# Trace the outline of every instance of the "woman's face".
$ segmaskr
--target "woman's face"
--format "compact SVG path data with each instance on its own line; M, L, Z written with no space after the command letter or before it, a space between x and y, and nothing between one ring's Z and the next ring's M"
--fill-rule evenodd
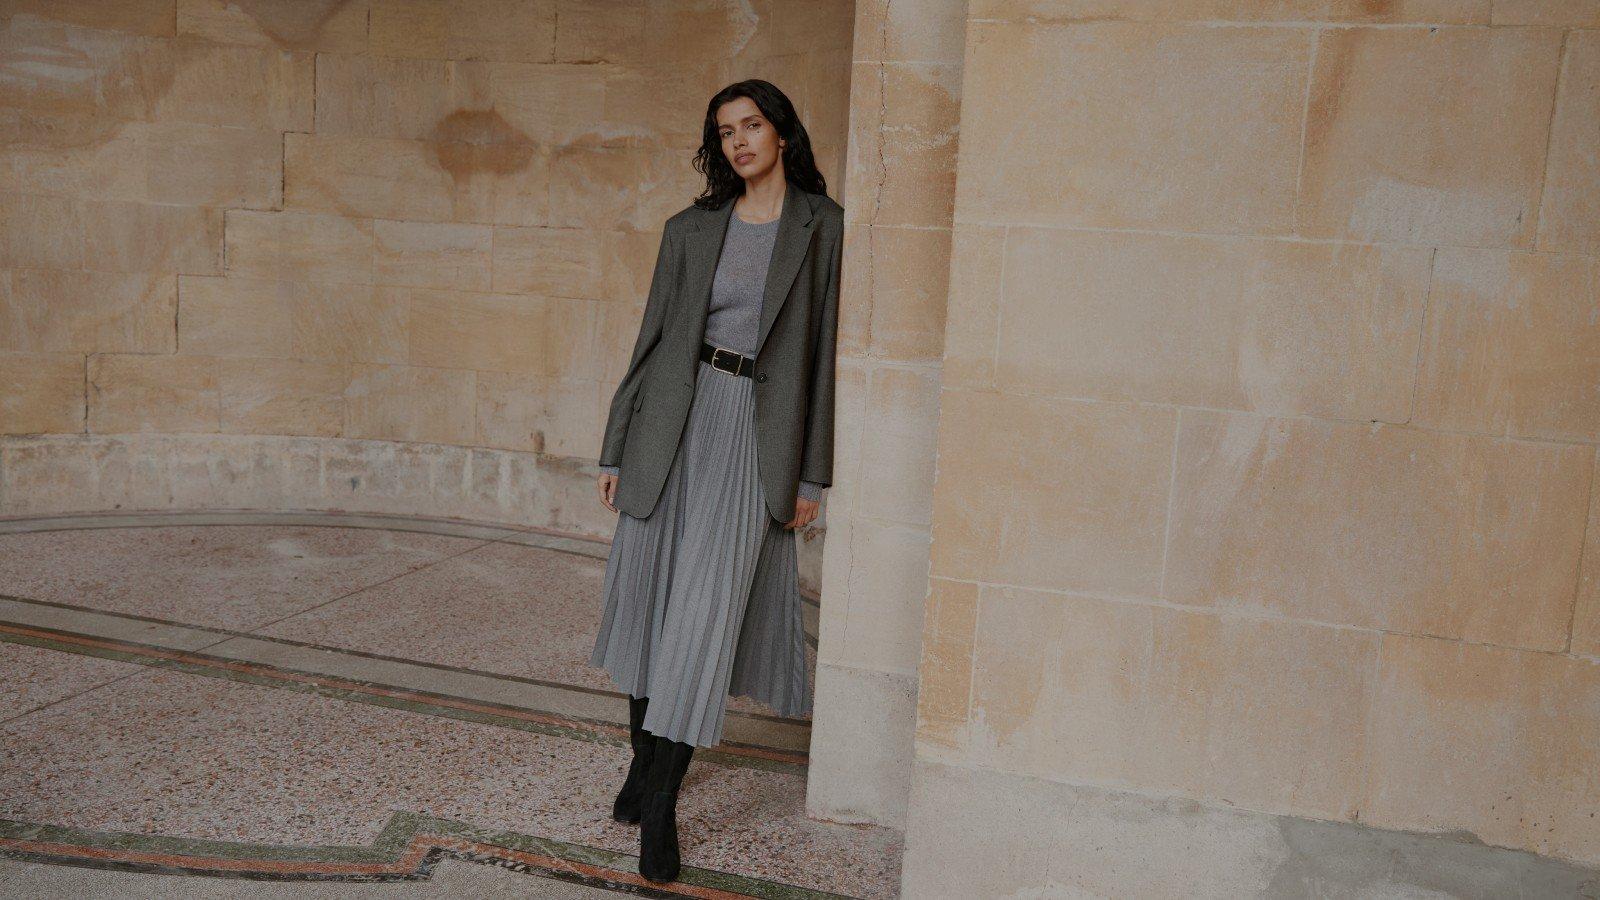
M738 97L721 106L716 114L722 152L737 173L747 180L762 176L779 163L782 150L777 132L752 99L745 97Z

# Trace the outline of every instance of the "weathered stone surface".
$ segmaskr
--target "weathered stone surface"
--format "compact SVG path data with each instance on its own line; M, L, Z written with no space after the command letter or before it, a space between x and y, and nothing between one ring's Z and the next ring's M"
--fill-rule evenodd
M1148 794L1118 786L1059 783L1020 775L920 760L914 770L901 896L922 898L1027 897L1180 897L1213 900L1320 896L1413 897L1437 896L1490 900L1511 897L1578 897L1590 892L1600 870L1485 844L1461 833L1421 834L1264 813L1223 803Z
M816 705L838 719L838 740L811 744L808 763L839 775L828 779L808 779L806 797L807 815L845 823L880 823L897 828L904 825L911 772L905 763L913 750L916 680L898 673L855 669L819 659L816 677Z
M485 446L557 456L585 458L593 456L602 439L604 424L602 412L593 402L596 382L577 379L499 372L478 372L476 406L479 442Z
M227 273L233 277L361 284L372 284L375 245L373 223L369 220L319 214L241 210L229 210L227 214Z
M172 275L57 271L44 269L0 270L0 350L85 353L170 353L175 349L176 285Z
M185 37L175 43L175 76L171 92L156 105L156 115L194 122L289 131L309 131L313 126L314 84L313 55L276 49L217 44L205 39Z
M349 364L308 362L296 360L228 358L217 361L217 377L221 415L220 430L225 432L282 435L339 436L343 433L344 395L349 382Z
M1600 156L1594 149L1600 145L1600 30L1575 30L1568 33L1559 92L1550 133L1550 146L1539 219L1538 245L1540 249L1600 253ZM1592 25L1600 25L1600 0L1590 3Z
M862 299L852 305L855 312L865 311L871 320L855 333L868 339L864 351L870 356L909 362L935 362L941 358L945 344L945 314L950 282L950 233L943 229L885 227L865 224L855 227L847 240L846 255L854 251L872 256L872 267L850 267L855 279L870 278L870 285L852 279L850 296Z
M380 288L377 293L380 306L406 308L409 364L458 369L468 359L476 370L585 379L597 377L598 367L588 349L593 343L594 304L589 301L399 288Z
M67 4L60 0L5 0L0 5L0 13L16 17L37 17L66 23L151 36L170 36L174 33L176 0L75 0Z
M942 462L933 500L931 576L1142 597L1158 596L1177 415L1174 410L1131 404L1086 402L954 390L943 392L937 454Z
M878 520L923 528L923 544L931 519L936 441L936 430L928 426L938 418L942 383L934 372L914 367L880 367L865 375L860 398L860 414L859 483L855 499L862 511ZM907 595L921 595L916 585L904 585ZM836 411L836 419L844 417Z
M72 198L53 196L40 196L18 193L0 194L0 265L28 268L81 269L84 259L84 227L82 205Z
M1062 27L1036 27L1022 23L970 22L963 95L986 99L962 104L961 171L956 186L957 222L1285 234L1293 228L1306 78L1312 50L1307 34L1299 29L1098 22ZM1021 109L1010 98L1027 97Z
M1266 3L1261 0L972 0L968 14L972 17L1062 22L1125 19L1139 21L1191 21L1380 24L1489 24L1492 4L1497 19L1502 6L1542 0L1446 0L1272 0Z
M931 747L966 749L979 586L935 577L930 583L921 638L921 654L919 664L917 742Z
M89 114L118 119L149 119L173 87L176 65L171 40L53 21L25 13L0 20L0 107L60 115Z
M182 35L199 35L215 41L311 52L364 52L367 46L367 25L370 5L368 0L177 0L177 32Z
M551 296L600 299L605 296L606 260L611 244L606 234L575 228L534 228L496 227L493 236L493 284L496 291Z
M495 113L462 112L440 126L445 140L426 141L291 134L284 134L284 203L290 209L326 211L351 216L434 222L470 222L496 224L545 224L550 207L548 149L513 134Z
M924 226L951 222L955 195L957 138L961 131L961 78L963 70L958 58L947 63L855 62L851 68L850 113L848 155L848 193L852 200L845 212L853 221L869 221L877 225ZM968 137L969 144L981 148L986 142Z
M124 200L192 206L270 208L282 203L282 136L277 132L180 122L129 122L82 114L51 114L0 108L0 190L68 195L91 200Z
M71 353L29 353L0 351L0 433L19 434L54 432L82 433L85 423L85 359L83 355Z
M1306 124L1305 153L1296 225L1302 235L1423 245L1444 244L1527 248L1532 245L1562 36L1553 28L1353 28L1319 30Z
M950 286L946 316L946 336L943 360L943 379L947 386L991 390L995 388L996 339L1001 300L1002 276L1007 230L1004 226L956 224L951 233ZM863 259L860 253L847 259L847 272L851 267L851 261Z
M374 242L373 279L378 284L413 287L486 291L492 288L492 255L497 246L491 226L448 223L404 222L380 219L373 223Z
M203 275L221 274L223 262L224 215L222 209L150 204L122 201L86 201L83 205L84 262L89 269L123 272L152 272Z
M1600 787L1592 776L1600 764L1600 665L1589 659L1387 633L1383 638L1379 670L1381 681L1370 722L1368 798L1362 819L1374 825L1472 834L1478 841L1589 864L1600 864Z
M454 83L455 65L439 59L411 60L337 54L318 54L316 61L316 133L323 135L344 135L387 138L424 139L458 106L458 86Z
M196 356L144 355L96 353L88 358L88 430L101 433L153 431L168 432L215 432L220 430L220 408L216 358Z
M1591 482L1588 524L1586 530L1586 541L1581 564L1577 597L1569 648L1571 652L1600 658L1600 448L1595 452L1595 467Z
M559 4L554 0L387 0L373 5L370 24L370 51L376 55L433 59L476 59L548 62L553 58ZM577 19L590 18L589 7L571 9Z
M1593 28L1600 25L1600 0L1493 0L1492 23L1496 25L1535 25L1568 26Z
M1396 422L1407 420L1431 256L1427 250L1364 245L1012 227L1005 238L1003 311L997 316L995 381L1005 392L1047 392L1072 397L1140 401Z
M1373 672L1380 637L1373 632L1255 619L987 585L980 590L973 664L970 761L993 768L1051 778L1068 772L1073 780L1104 784L1134 784L1155 793L1224 799L1254 809L1341 820L1360 807L1363 754L1362 728L1374 689Z
M1521 647L1560 650L1565 642L1587 507L1592 448L1509 440L1395 426L1350 424L1186 410L1182 411L1163 595L1171 601L1235 611Z
M1600 257L1491 250L1441 248L1437 253L1417 393L1417 422L1441 428L1555 440L1600 442L1600 292Z
M475 374L468 370L353 364L351 382L346 390L345 435L369 440L414 441L467 445L475 444Z

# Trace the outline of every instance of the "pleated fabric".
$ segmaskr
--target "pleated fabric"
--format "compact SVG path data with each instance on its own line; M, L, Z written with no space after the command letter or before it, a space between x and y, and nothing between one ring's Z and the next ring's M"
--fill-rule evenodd
M803 620L798 585L796 534L770 515L758 477L753 380L715 369L702 360L686 425L660 498L649 516L641 519L620 511L603 582L604 607L590 663L605 669L620 689L649 700L643 727L651 733L705 748L721 741L729 693L751 697L783 716L810 714L813 696L805 662Z

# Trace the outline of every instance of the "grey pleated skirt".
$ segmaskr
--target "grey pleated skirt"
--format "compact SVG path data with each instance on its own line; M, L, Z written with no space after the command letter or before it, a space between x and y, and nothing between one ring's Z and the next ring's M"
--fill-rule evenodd
M702 360L687 421L662 494L650 515L642 520L620 511L603 582L604 608L590 662L607 670L621 691L649 699L643 727L651 733L705 748L721 741L728 695L749 696L783 716L810 714L813 695L807 672L795 533L770 515L758 477L752 380L715 369Z

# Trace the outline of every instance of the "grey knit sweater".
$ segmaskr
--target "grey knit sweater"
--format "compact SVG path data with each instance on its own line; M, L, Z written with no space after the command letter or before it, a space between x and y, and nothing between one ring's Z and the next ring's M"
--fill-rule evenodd
M757 224L746 223L735 211L730 216L729 225L713 282L705 330L705 340L715 346L729 348L747 356L754 351L757 340L766 276L780 220ZM816 482L800 481L798 496L810 500L819 500L824 487ZM621 474L618 466L600 466L601 472Z

